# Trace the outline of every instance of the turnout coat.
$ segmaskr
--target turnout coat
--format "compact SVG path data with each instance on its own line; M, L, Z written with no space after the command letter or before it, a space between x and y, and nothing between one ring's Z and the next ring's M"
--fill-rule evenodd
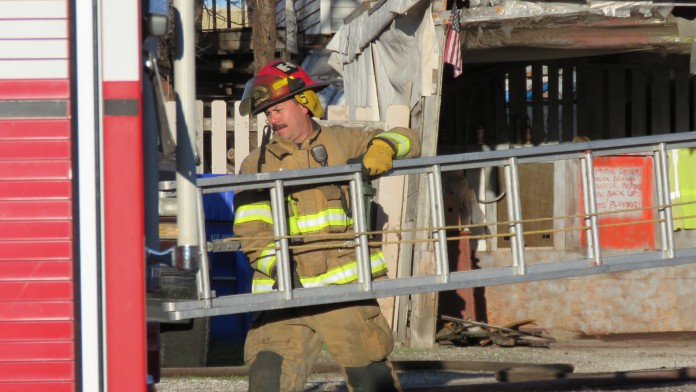
M315 287L354 282L358 276L357 264L352 232L353 220L348 211L350 204L347 184L322 184L316 185L291 187L285 189L288 234L294 236L290 246L300 243L300 247L291 250L291 262L302 287ZM367 131L362 128L335 126L321 127L314 122L314 131L300 145L274 135L264 148L256 148L243 162L240 170L241 174L322 167L322 162L317 162L310 153L312 146L323 145L326 149L328 166L345 164L349 159L358 157L365 153L373 139L377 138L390 144L395 151L394 159L419 157L421 148L419 138L413 130L406 128L394 128L388 131L379 130ZM276 266L276 251L273 236L273 220L268 191L254 191L239 191L234 200L235 209L234 234L241 239L242 248L255 272L252 285L252 292L267 292L275 289ZM370 247L371 268L373 279L387 274L386 264L380 247ZM299 287L298 282L293 282L294 286ZM264 156L259 164L262 152Z

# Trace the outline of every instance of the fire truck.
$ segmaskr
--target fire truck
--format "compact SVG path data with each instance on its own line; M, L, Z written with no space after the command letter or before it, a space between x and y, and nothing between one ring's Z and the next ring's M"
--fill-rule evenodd
M158 363L157 346L158 324L146 322L146 281L153 281L146 266L176 259L181 270L196 272L197 242L182 244L166 252L159 251L157 233L157 150L172 152L171 136L159 134L161 96L153 83L155 37L166 34L169 15L168 0L25 0L0 2L0 251L0 391L146 391L158 378ZM192 2L176 2L179 17L193 17ZM184 162L193 162L193 150L187 160L187 151L179 150ZM186 47L185 56L193 62L192 48Z

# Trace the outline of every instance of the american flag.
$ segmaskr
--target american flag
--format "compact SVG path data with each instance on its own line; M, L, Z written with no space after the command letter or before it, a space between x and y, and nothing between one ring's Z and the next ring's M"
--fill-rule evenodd
M454 78L458 77L462 72L462 62L460 36L460 10L456 8L456 3L452 8L452 12L451 25L446 40L444 52L444 62L452 65L454 70L453 73Z

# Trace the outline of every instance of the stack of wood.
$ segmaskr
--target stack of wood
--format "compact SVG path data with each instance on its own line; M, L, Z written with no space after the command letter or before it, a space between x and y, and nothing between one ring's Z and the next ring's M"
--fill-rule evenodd
M555 343L555 339L549 336L545 336L542 331L530 329L523 331L519 328L534 324L535 320L524 320L500 326L468 320L461 319L448 316L442 316L440 317L445 323L444 327L440 330L436 336L436 341L440 344L450 344L459 346L476 345L486 346L493 344L503 347L524 346L547 347L552 343Z

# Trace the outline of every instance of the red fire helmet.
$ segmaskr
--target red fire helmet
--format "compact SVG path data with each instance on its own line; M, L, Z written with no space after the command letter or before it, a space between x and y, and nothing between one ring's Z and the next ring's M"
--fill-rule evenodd
M276 60L267 64L258 72L257 76L248 81L245 87L240 106L240 114L245 115L250 114L255 115L267 108L292 96L308 90L319 91L328 85L325 83L319 82L313 79L299 66L291 62L283 60Z

